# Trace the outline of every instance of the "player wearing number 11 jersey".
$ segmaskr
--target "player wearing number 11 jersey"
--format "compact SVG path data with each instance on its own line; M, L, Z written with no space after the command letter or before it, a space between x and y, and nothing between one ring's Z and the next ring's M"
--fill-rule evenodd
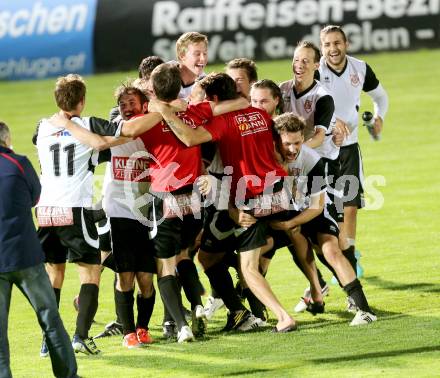
M88 332L97 309L100 271L100 256L98 248L98 237L91 211L87 210L92 204L92 184L94 168L98 160L98 152L75 139L66 129L54 127L46 118L40 121L34 141L37 147L41 170L42 193L37 206L37 216L39 227L39 238L46 256L46 267L59 306L61 288L63 284L66 260L77 263L81 285L79 296L79 310L76 323L76 328L72 343L75 352L81 352L87 354L98 354L99 350L92 339L88 337ZM96 118L79 118L84 107L86 87L82 79L77 75L68 75L57 80L54 94L57 105L64 114L81 126L102 135L113 135L118 125L113 124L109 125ZM44 357L46 348L44 339L40 355Z

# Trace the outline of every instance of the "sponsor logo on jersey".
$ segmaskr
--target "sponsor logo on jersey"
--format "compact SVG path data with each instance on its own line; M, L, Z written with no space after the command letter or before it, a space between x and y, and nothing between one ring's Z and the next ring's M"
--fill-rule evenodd
M312 110L312 101L310 100L306 100L304 104L304 110L307 112L305 113L310 113Z
M141 158L133 159L128 157L112 156L112 162L113 178L116 180L125 181L150 182L150 176L147 176L139 178L140 175L145 171L149 169L149 159L145 158Z
M257 112L253 112L251 113L235 115L234 119L236 124L240 132L241 136L244 136L268 130L268 126L264 118L261 113Z
M165 218L174 218L178 217L183 220L183 216L193 214L200 213L201 207L200 199L196 193L188 193L186 194L174 195L170 195L164 198L163 203L163 213Z
M66 130L61 130L63 131L60 131L54 134L55 138L56 137L71 136L71 133L70 132Z
M53 227L73 225L74 224L72 208L70 207L41 206L37 208L37 219L39 227Z
M360 81L357 72L356 74L350 75L351 83L355 87L359 85Z
M289 209L289 195L287 191L283 188L282 190L276 193L259 195L252 200L254 201L253 208L253 217L262 217L281 212L281 211Z

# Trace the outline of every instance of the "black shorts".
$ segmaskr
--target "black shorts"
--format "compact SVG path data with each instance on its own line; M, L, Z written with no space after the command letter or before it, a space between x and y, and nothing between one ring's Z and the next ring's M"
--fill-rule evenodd
M113 247L112 251L114 262L114 271L118 273L127 272L145 272L156 273L153 251L153 243L149 238L149 228L145 226L136 220L125 218L110 218L111 231Z
M277 230L275 230L271 228L269 228L268 232L268 236L272 237L274 245L272 249L266 252L262 257L266 258L267 259L272 259L275 254L276 251L281 248L290 246L292 243L285 231Z
M108 218L104 218L104 219L99 220L97 229L99 238L99 247L100 251L106 252L110 252L112 249L111 240L110 223Z
M333 204L326 206L321 214L301 226L301 233L307 238L314 244L318 244L317 235L318 233L325 234L329 234L335 236L337 239L339 235L339 230L336 219L336 210Z
M45 255L45 261L48 263L61 264L67 262L81 262L89 264L100 264L100 253L98 249L99 244L97 231L91 211L84 208L72 208L73 220L73 225L64 226L40 227L38 230L38 236Z
M281 181L276 183L270 196L270 203L266 203L262 198L265 195L252 198L247 200L244 205L249 204L251 200L254 204L263 203L266 207L255 206L248 212L257 219L257 223L246 229L244 228L237 230L241 233L236 232L237 244L236 252L244 252L264 246L267 242L266 238L268 233L269 221L276 220L287 220L291 218L295 215L295 212L290 210L284 210L289 208L290 196L288 192L283 186L283 181Z
M226 210L218 210L212 205L204 209L203 230L200 249L209 253L222 253L236 249L235 248L236 239L234 233L237 228L239 228L229 216L229 212Z
M180 251L187 248L192 245L202 228L201 209L192 207L197 211L192 211L189 206L185 206L185 201L190 199L192 192L192 186L188 186L171 193L154 193L153 205L150 209L150 219L155 219L157 226L156 232L154 236L154 257L164 259L178 255ZM170 213L168 204L170 199L172 200L177 199L177 202L183 205L177 209L177 213Z
M363 208L365 205L364 200L363 179L364 179L361 153L359 145L357 143L350 145L341 147L339 156L340 166L340 173L343 179L345 179L344 190L344 207L353 206L359 208Z

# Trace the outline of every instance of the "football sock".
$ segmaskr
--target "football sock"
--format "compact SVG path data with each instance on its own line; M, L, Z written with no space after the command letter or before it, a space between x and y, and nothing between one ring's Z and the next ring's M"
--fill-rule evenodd
M53 288L53 289L55 296L57 304L58 309L59 308L60 298L61 293L61 289L59 288Z
M207 269L205 272L212 286L230 312L245 310L245 308L241 302L239 297L233 285L232 277L231 276L226 265L223 263L218 263Z
M80 289L79 296L79 309L77 317L75 334L80 336L83 340L88 337L88 332L90 328L98 307L98 301L99 287L94 284L82 284Z
M213 288L211 284L211 296L214 298L220 298L218 294L214 288Z
M163 302L170 314L173 319L176 323L178 330L187 325L184 315L180 292L176 277L172 275L168 275L158 279L158 284L161 297Z
M318 268L317 267L317 272L318 278L321 288L325 288L323 287L327 285L327 284L322 275L322 274Z
M233 251L229 251L225 253L225 254L222 261L226 264L227 267L231 267L237 270L238 270L238 258L237 254Z
M373 313L369 306L368 302L363 291L362 286L359 280L357 278L348 284L343 287L344 291L348 294L347 295L351 297L356 305L359 309L366 312Z
M188 300L191 304L191 309L194 309L198 305L202 305L202 302L200 294L200 280L197 271L196 267L193 261L188 259L185 259L180 261L177 265L177 271L179 275L179 279Z
M145 298L139 293L136 297L137 307L137 322L136 326L147 329L152 315L155 303L156 292L157 291L153 290L153 294L149 297Z
M134 307L134 296L133 298L134 291L132 290L124 292L117 290L115 294L116 299L117 313L119 314L121 319L123 330L123 334L126 335L135 331L134 314L133 305Z
M264 309L265 311L265 307L260 301L252 292L249 288L244 288L242 291L244 296L247 300L249 304L252 314L261 319L265 322L267 320L265 314Z

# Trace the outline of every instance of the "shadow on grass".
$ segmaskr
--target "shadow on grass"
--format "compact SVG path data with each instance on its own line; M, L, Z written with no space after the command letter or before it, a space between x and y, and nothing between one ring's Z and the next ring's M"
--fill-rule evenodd
M391 281L385 280L377 276L369 276L362 279L369 283L387 290L399 290L403 291L412 290L416 290L422 292L436 293L440 293L440 285L432 283L399 283Z
M429 346L389 351L382 351L355 355L351 354L335 357L317 358L313 358L309 360L315 363L329 363L351 361L362 360L376 358L383 358L399 356L400 357L403 355L417 354L429 352L440 352L440 345L435 346Z
M249 369L247 370L236 371L234 372L221 374L220 376L235 376L250 375L258 373L266 373L277 370L279 369Z

